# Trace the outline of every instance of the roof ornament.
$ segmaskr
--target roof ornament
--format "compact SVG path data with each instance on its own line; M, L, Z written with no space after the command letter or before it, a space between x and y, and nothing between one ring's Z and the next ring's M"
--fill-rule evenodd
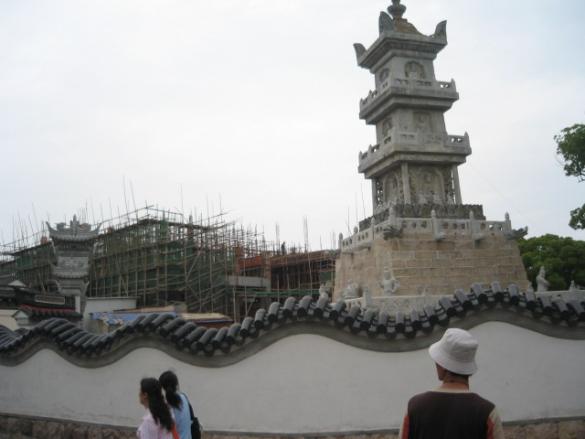
M403 15L404 14L406 10L406 6L402 5L399 0L392 0L392 5L388 7L388 10L390 14L393 18L395 20L401 20Z
M390 15L389 15L384 12L381 13L379 21L380 33L384 31L395 31L403 33L411 33L420 35L420 33L415 26L408 22L403 16L407 8L397 0L392 0L392 4L387 9ZM389 18L391 14L392 18Z

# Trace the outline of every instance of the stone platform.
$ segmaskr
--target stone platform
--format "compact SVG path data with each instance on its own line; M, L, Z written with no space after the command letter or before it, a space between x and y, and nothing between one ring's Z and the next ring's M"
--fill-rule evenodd
M440 295L451 294L457 289L468 290L473 283L480 283L486 286L497 280L504 288L513 283L525 290L529 285L516 241L507 236L504 222L457 220L439 220L438 228L434 230L430 219L399 219L402 228L400 236L384 239L384 224L372 226L342 241L340 255L336 262L334 300L340 298L344 288L351 282L357 283L360 290L368 289L373 297L382 295L381 283L385 268L389 269L400 284L397 295Z

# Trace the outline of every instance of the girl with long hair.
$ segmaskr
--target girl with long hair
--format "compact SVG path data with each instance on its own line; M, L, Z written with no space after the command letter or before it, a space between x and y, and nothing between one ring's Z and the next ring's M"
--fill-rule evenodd
M173 431L175 427L171 413L167 404L162 394L162 389L159 381L154 378L143 378L140 383L139 401L147 410L137 431L137 437L140 439L174 439Z
M185 394L178 392L179 383L176 374L171 371L165 371L159 378L162 388L164 389L166 400L172 411L176 424L176 428L180 439L192 439L191 429L192 419L191 415L190 404Z

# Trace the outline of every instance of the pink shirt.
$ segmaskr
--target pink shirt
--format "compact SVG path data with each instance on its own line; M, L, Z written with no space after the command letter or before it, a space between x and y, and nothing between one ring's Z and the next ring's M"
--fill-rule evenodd
M147 410L146 414L143 416L141 425L138 427L137 434L137 438L142 439L173 439L172 433L168 431L163 427L157 424L154 420L149 410Z

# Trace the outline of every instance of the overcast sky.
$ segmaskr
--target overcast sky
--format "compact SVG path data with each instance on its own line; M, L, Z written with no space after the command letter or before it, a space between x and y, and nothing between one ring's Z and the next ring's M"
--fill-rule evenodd
M147 203L175 210L217 213L220 206L243 225L256 224L272 240L278 222L282 241L302 243L306 215L312 249L331 246L332 237L371 213L370 184L357 172L358 152L376 141L374 130L358 118L359 101L374 86L371 73L357 67L352 44L357 41L368 47L377 38L378 14L390 4L390 0L99 0L3 0L0 4L0 109L1 187L0 241L11 241L17 223L38 228L41 220L62 221L87 205L91 221L125 210L124 186L130 208ZM487 219L502 220L508 210L514 227L529 226L530 237L550 233L585 238L568 227L569 211L585 202L585 184L565 176L557 158L553 136L564 127L585 120L585 1L573 0L560 2L517 0L409 0L405 17L424 34L432 34L438 21L446 19L449 44L435 61L438 80L455 79L461 100L446 115L447 129L450 134L469 132L473 153L459 169L464 203L483 204Z

